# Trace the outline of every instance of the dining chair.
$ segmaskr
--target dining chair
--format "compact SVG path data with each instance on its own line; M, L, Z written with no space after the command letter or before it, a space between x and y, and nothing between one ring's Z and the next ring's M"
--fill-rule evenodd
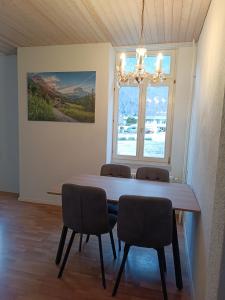
M104 164L101 168L100 175L103 176L119 177L122 178L131 178L131 170L129 166L117 164Z
M101 167L100 176L118 177L121 178L131 178L131 170L129 166L116 164L105 164ZM117 215L118 213L118 205L109 203L108 206L108 210L109 212Z
M108 214L106 194L104 190L100 188L76 185L74 184L63 184L62 189L62 212L64 228L73 230L72 232L58 276L58 278L61 278L73 243L75 234L79 233L81 234L96 235L98 238L100 258L101 265L102 281L103 287L106 288L103 256L101 235L109 232L110 236L114 259L116 259L116 254L112 230L115 225L117 220L116 216L112 214Z
M169 171L165 169L161 168L149 167L141 167L137 169L136 174L136 179L146 180L157 181L165 182L169 182Z
M161 168L151 167L139 167L136 172L136 179L146 180L155 181L165 182L169 182L169 171L165 169ZM167 268L165 260L164 261L164 267L166 273ZM165 258L165 253L163 255ZM164 250L163 251L164 253Z
M154 248L157 252L164 300L168 300L167 292L164 269L164 247L172 243L173 212L172 207L172 202L168 199L164 198L136 196L122 195L119 200L119 210L117 222L117 227L118 237L120 240L125 242L123 257L112 294L112 297L116 295L117 291L125 265L131 246L135 246L149 248Z
M100 176L114 177L125 178L131 178L131 168L125 165L115 164L105 164L101 166ZM118 205L116 204L108 203L108 212L117 216L118 212ZM79 251L81 251L82 239L82 234L80 237L80 242ZM120 241L118 241L119 245L119 252L121 249L121 245ZM89 237L87 234L86 241L87 242L89 241Z

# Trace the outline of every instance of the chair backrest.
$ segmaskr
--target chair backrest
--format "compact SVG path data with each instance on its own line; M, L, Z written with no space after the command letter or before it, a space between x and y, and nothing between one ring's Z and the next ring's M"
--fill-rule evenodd
M72 229L78 233L95 234L99 234L103 233L108 232L108 220L107 205L106 194L104 190L100 188L85 186L81 186L73 184L63 184L62 189L62 205L63 221L65 226Z
M160 168L146 167L141 167L137 169L136 175L136 179L149 180L156 181L169 182L169 174L168 170Z
M119 177L124 178L131 178L131 171L130 167L124 165L114 164L106 164L102 166L101 169L100 175L103 176Z
M172 239L173 213L172 206L172 202L168 199L164 198L148 197L136 196L122 195L119 200L119 209L117 225L118 234L118 238L128 244L142 247L157 248L163 247L172 243Z

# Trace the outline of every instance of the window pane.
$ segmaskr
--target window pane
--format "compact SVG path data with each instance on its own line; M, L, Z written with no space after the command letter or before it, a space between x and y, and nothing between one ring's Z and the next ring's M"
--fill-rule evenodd
M136 64L136 58L135 56L133 57L126 57L125 70L125 72L133 72L135 70Z
M168 103L169 91L169 86L160 86L154 87L152 86L147 88L146 103L145 123L144 146L144 157L148 157L165 158L165 140L166 136L167 116Z
M145 70L150 73L152 74L155 72L157 56L147 56L145 59ZM164 55L166 56L163 56L162 65L162 69L163 73L168 74L170 74L171 58L172 57L168 55ZM136 62L136 57L126 57L125 72L132 72L135 70Z
M118 124L117 148L117 155L123 155L136 156L137 136L138 114L139 90L137 87L121 87L119 91Z

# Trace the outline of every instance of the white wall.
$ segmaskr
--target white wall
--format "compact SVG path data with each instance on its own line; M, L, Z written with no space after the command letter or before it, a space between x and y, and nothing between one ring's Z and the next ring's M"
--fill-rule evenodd
M108 102L113 89L113 77L109 72L113 72L114 62L114 57L113 50L110 44L106 43L102 44L93 44L58 46L21 48L18 49L18 75L19 97L19 138L20 160L20 199L25 200L37 201L54 203L53 196L49 196L45 193L57 183L64 181L74 175L79 174L99 174L100 167L106 160ZM95 124L81 123L41 122L27 121L27 101L26 78L27 72L62 71L86 71L92 70L96 71L96 101Z
M188 169L188 182L192 186L201 207L201 215L186 214L185 225L194 290L196 300L221 300L225 298L218 298L217 292L218 288L223 239L225 207L225 125L224 91L225 83L225 61L224 57L225 37L224 31L225 25L225 2L220 0L213 0L210 7L198 44L197 56L196 75L193 104L189 150Z
M222 258L220 268L219 284L218 295L218 299L223 299L225 294L225 283L224 285L225 279L225 255L223 255ZM224 230L223 244L223 248L222 253L225 253L225 232Z
M18 192L18 106L17 81L17 61L15 55L10 56L6 56L0 55L0 191Z
M176 82L174 94L174 108L173 131L172 138L171 161L171 175L176 178L180 181L184 181L183 174L183 170L185 166L186 157L185 156L186 152L185 151L186 143L188 132L188 124L189 120L188 117L190 112L191 100L192 93L191 89L193 78L193 73L194 47L191 46L187 47L179 47L176 52Z
M115 71L114 73L115 65L115 51L112 47L110 50L109 63L109 71L108 69L109 75L109 81L108 100L108 106L107 125L107 132L106 159L106 163L111 163L113 142L113 114L114 94L114 87Z

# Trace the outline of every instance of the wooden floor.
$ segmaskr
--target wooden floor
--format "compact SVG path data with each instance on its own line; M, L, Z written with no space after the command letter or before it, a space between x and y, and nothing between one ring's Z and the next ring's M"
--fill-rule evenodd
M83 245L82 253L78 253L78 237L76 238L62 280L57 279L58 268L54 262L61 229L61 209L55 206L41 205L19 202L15 197L0 194L0 300L51 300L92 299L96 300L111 299L111 293L117 271L121 260L122 251L117 259L113 260L109 236L105 235L103 239L103 245L107 284L107 290L102 290L97 237L91 237L89 243ZM130 299L134 300L147 299L155 300L162 299L160 276L159 275L157 256L154 250L133 248L129 254L124 275L121 282L116 299ZM182 228L179 228L179 237L181 254L184 289L180 292L176 289L171 247L167 247L166 254L168 271L167 276L167 283L169 300L182 300L190 299L189 285L183 239Z

